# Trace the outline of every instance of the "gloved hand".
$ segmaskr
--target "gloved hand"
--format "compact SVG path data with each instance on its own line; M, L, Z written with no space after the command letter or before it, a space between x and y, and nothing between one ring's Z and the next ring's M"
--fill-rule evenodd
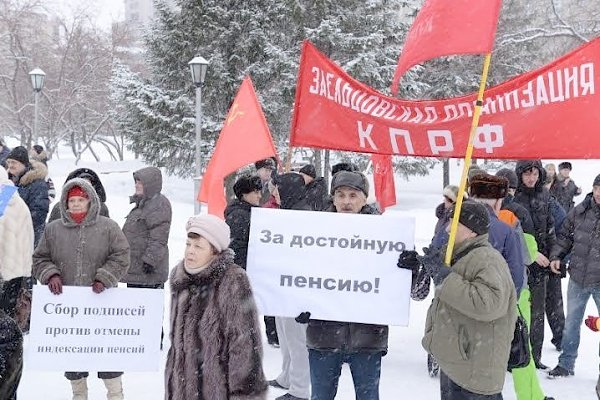
M151 274L155 272L155 268L154 266L147 263L143 263L142 269L145 274Z
M597 323L600 318L598 317L590 316L589 315L585 321L585 325L590 329L595 332L598 332L599 330L597 324Z
M92 283L92 288L95 293L100 293L102 292L106 289L103 283L99 281L94 281L93 285Z
M301 312L295 319L295 321L302 324L306 324L309 322L311 314L310 312Z
M405 250L400 253L397 264L398 269L399 268L411 270L413 274L417 273L421 264L418 258L418 253L413 250Z
M443 262L441 251L439 248L432 246L428 248L423 248L424 256L420 257L419 258L424 268L429 274L432 278L436 286L442 283L445 278L449 275L451 271L450 268L446 267Z
M54 274L48 281L48 285L49 289L53 294L57 295L62 294L62 279L60 275L58 274Z

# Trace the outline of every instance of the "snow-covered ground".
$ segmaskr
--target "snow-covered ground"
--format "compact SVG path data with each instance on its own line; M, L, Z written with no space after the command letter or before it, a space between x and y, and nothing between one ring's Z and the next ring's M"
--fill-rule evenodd
M390 332L389 351L383 360L380 390L382 399L439 399L439 384L437 379L428 377L426 366L426 356L420 345L428 300L421 302L412 302L409 327L392 327ZM142 162L134 160L98 163L86 160L75 166L73 158L64 149L60 158L49 163L50 174L56 184L58 192L69 172L77 167L86 166L92 168L98 172L107 192L107 204L112 218L122 225L130 208L128 197L134 191L132 172L144 166ZM441 167L436 167L428 176L396 181L398 204L393 210L410 213L417 219L416 242L418 250L429 243L435 223L434 208L441 200ZM547 394L561 400L575 400L595 399L594 387L598 376L598 344L600 333L596 334L583 327L581 337L581 344L574 377L553 381L546 379L545 373L539 372L541 383ZM193 181L168 176L164 178L163 192L170 200L173 206L173 221L169 243L171 259L171 265L175 265L183 253L185 236L184 226L187 219L193 212ZM71 399L70 385L61 372L45 372L31 371L26 364L18 395L21 400L43 399L48 400ZM129 400L154 400L163 399L163 370L152 373L125 373L124 378L125 398ZM600 161L573 161L573 178L578 185L583 187L584 194L590 191L594 177L600 172ZM264 342L264 369L268 378L273 379L279 372L281 360L279 350L269 346ZM346 400L355 399L349 370L344 367L337 398ZM556 365L558 354L550 343L551 333L547 327L543 362L552 367ZM88 383L90 387L90 400L105 399L105 390L101 381L92 373ZM515 399L511 376L507 373L504 398L510 400ZM453 160L451 175L452 182L458 182L461 170ZM285 392L271 389L268 399L274 399ZM587 314L598 314L597 309L590 303ZM566 280L562 291L566 293ZM163 358L168 347L166 342Z

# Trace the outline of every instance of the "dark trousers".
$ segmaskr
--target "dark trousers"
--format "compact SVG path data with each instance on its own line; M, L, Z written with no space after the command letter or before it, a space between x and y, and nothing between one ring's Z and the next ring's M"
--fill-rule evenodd
M270 316L264 316L265 328L267 339L269 344L279 344L276 327L275 318L276 317Z
M12 318L15 319L17 301L21 292L21 288L27 286L26 280L29 278L19 277L13 279L9 281L5 281L1 284L0 297L0 308L8 315Z
M71 381L74 380L78 380L83 378L87 378L90 374L87 372L65 372L64 374L67 379ZM116 378L124 374L122 373L124 372L98 372L97 375L99 379L111 379Z
M157 289L164 289L164 283L158 284L131 284L127 283L127 287L130 288L138 288ZM161 327L161 331L160 348L162 351L163 347L164 331L164 327Z
M380 377L382 352L366 352L346 353L343 351L325 351L309 349L309 359L311 383L311 400L333 400L336 396L340 374L343 363L348 363L350 368L354 384L356 400L379 400L379 383Z
M542 348L544 339L544 326L546 303L546 295L548 276L546 272L537 270L536 272L530 273L528 281L531 294L531 316L530 339L532 350L532 357L535 363L539 363L541 359Z
M502 400L503 398L501 393L490 395L483 395L474 393L467 390L459 386L450 379L442 370L440 373L440 386L441 400Z
M561 282L562 280L559 274L550 273L548 278L546 292L546 299L545 310L547 319L553 335L552 342L555 346L560 346L561 344L565 322L565 318Z

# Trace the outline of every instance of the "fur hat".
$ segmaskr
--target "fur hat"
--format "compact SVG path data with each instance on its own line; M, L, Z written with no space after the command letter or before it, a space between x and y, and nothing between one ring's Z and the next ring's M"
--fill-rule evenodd
M497 177L503 177L507 179L509 188L516 189L518 186L518 179L517 175L514 170L507 168L503 168L499 170L498 170L496 174Z
M569 162L561 162L558 166L558 170L567 169L571 171L572 169L572 164Z
M469 192L472 198L501 199L507 196L509 186L508 179L484 173L475 175L470 179Z
M68 191L67 196L67 200L71 197L80 197L89 198L88 194L79 186L74 186Z
M470 200L465 200L462 204L459 220L460 223L478 235L486 234L489 230L490 221L488 212L486 208L483 204ZM454 214L453 210L452 214Z
M199 235L206 239L219 253L228 248L230 241L230 228L222 219L210 214L204 214L191 217L186 224L186 233L194 233Z
M273 158L269 158L255 162L255 166L256 170L263 168L274 170L276 169L276 163Z
M348 162L341 162L332 166L331 171L332 176L336 175L337 173L341 171L358 172L358 168L355 164Z
M342 171L337 172L332 179L331 188L331 194L333 195L336 189L343 187L349 187L363 192L367 197L369 194L369 184L367 179L362 173L358 172Z
M243 195L257 190L261 191L263 187L260 177L247 174L240 176L233 186L234 193L239 200L241 200Z
M11 159L19 162L26 166L28 166L30 162L29 161L29 157L28 152L26 148L22 146L18 146L11 150L6 159Z
M313 178L314 180L316 177L316 171L314 166L310 164L308 164L304 166L299 170L299 173L307 175Z
M600 174L596 176L593 182L593 186L600 186Z
M453 185L447 185L443 190L443 195L453 202L453 203L456 202L458 195L459 188L457 186Z

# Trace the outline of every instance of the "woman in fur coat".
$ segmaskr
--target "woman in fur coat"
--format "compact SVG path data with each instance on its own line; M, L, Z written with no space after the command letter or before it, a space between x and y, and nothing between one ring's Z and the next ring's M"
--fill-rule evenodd
M262 349L258 315L247 276L244 270L233 263L233 252L228 248L230 241L230 229L224 221L212 215L200 215L190 218L186 226L187 234L185 257L173 270L170 277L171 293L171 313L170 346L165 371L165 400L266 400L267 385L262 368Z

